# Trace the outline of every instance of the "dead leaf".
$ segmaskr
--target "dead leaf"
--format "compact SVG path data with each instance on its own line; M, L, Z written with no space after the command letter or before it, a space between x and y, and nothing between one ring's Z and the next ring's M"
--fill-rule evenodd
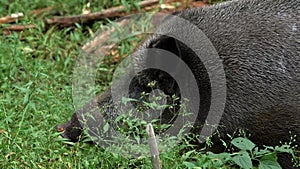
M2 129L0 129L0 133L2 134L6 134L8 132L6 130Z
M15 154L15 152L12 152L8 153L6 156L5 154L5 158L7 158L14 154Z

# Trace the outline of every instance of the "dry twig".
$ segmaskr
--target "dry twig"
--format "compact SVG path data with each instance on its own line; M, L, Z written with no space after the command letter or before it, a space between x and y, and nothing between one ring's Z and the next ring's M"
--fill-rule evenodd
M85 23L94 20L99 20L111 17L121 16L122 12L125 12L126 10L127 9L123 6L117 6L119 7L115 7L104 10L100 12L91 13L87 14L78 15L65 17L58 17L47 19L46 18L46 23L50 25L55 24L59 24L62 26L70 26L75 24L73 23ZM144 7L155 4L159 2L159 0L146 0L139 3L137 4L141 7Z
M53 8L53 7L50 6L50 7L43 8L34 10L29 13L32 15L38 15L43 13L48 12L54 9Z
M8 26L4 28L3 29L3 35L8 35L12 33L10 32L15 32L20 33L18 32L22 31L26 29L29 29L36 28L36 25L31 24L27 25L19 25L15 24L13 25Z
M93 51L96 46L103 43L108 40L110 34L111 34L115 31L115 27L111 27L113 28L102 33L98 36L97 36L91 41L86 44L82 47L82 50L86 52L87 53L92 53L96 51ZM121 21L116 23L119 27L123 27L127 25L128 24L128 20L125 19ZM108 49L112 49L114 47L112 46L105 46L104 48Z
M22 13L14 13L16 14L11 14L11 15L0 18L0 25L4 23L8 23L16 21L17 19L24 16L24 14Z
M24 25L20 25L14 24L16 25L11 25L4 28L4 30L13 31L21 31L25 29L37 28L36 27L34 24Z

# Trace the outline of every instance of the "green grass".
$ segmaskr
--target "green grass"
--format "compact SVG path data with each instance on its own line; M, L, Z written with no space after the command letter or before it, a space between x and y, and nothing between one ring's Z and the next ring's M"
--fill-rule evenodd
M60 0L56 1L50 0L34 0L30 1L22 0L12 1L6 0L2 0L0 3L1 6L0 11L1 14L9 14L17 12L23 12L27 13L31 11L32 10L51 6L55 7L55 11L60 13L67 14L79 14L86 5L89 1L90 2L92 11L96 11L107 8L113 6L120 5L122 4L122 0L117 0L109 1L111 0L91 1L84 0L64 1ZM138 0L132 0L128 2L136 2L140 0Z
M29 11L48 6L58 6L57 11L61 11L67 14L79 14L86 2L72 1L68 3L64 1L57 2L51 1L19 1L11 2L0 1L0 16L4 16L11 13L24 12L25 16L23 20L17 22L21 24L33 23L39 26L35 29L23 31L20 35L14 34L7 36L0 36L0 129L0 149L1 153L0 160L0 168L97 168L110 168L113 166L124 166L125 169L128 164L128 161L117 159L105 151L102 153L98 147L83 143L79 143L72 146L65 144L59 140L59 136L56 132L56 125L69 119L74 110L72 103L72 73L76 59L80 52L80 48L90 37L86 27L80 27L59 29L54 27L46 31L43 20L29 17ZM94 9L100 9L108 6L120 4L120 1L98 1L100 2L91 4ZM111 72L108 67L106 72ZM108 85L108 81L103 83Z

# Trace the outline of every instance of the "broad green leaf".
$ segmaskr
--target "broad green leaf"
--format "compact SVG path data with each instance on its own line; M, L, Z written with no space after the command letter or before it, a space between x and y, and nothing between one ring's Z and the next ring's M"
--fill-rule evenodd
M242 150L249 150L251 151L255 146L255 144L249 140L245 138L239 137L238 138L234 138L231 142L234 146Z
M208 157L215 159L217 159L225 163L226 162L229 160L230 160L231 157L229 153L223 152L224 153L215 154L211 152L208 152Z
M272 155L263 156L260 160L259 163L259 169L281 169L281 167L277 161L277 159L276 155L272 154Z
M211 152L208 152L208 156L212 161L214 166L219 168L220 167L224 166L231 158L230 154L228 153L223 152L225 153L223 153L215 154Z
M240 151L239 154L235 155L232 159L236 164L242 168L246 169L250 169L253 168L251 159L249 155L246 151Z

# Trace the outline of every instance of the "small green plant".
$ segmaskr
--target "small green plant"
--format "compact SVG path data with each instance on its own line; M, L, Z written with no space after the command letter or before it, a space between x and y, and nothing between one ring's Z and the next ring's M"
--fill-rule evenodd
M108 143L105 148L109 151L110 149L113 154L126 155L130 160L133 156L137 156L140 158L146 158L150 157L149 150L147 143L146 125L151 122L157 135L157 139L159 140L159 149L164 152L174 146L178 145L180 139L184 137L183 132L180 130L177 136L168 136L168 135L163 138L159 136L160 133L164 133L164 131L171 127L172 123L168 123L171 121L162 122L160 118L163 112L166 111L174 116L175 114L174 110L178 110L174 107L183 106L185 104L179 105L178 102L180 99L176 96L167 96L162 93L154 96L151 93L143 92L142 91L140 99L124 98L123 97L121 105L125 105L132 104L136 106L125 114L119 114L114 118L106 116L107 110L112 108L110 107L106 109L104 105L102 108L104 109L101 114L105 117L109 117L104 124L99 124L102 125L95 130L95 135L89 138L84 138L80 140L87 141L92 141L90 140L101 142L100 145ZM85 116L87 122L95 122L98 120L94 118L92 113ZM152 112L156 112L154 111L161 112L154 116L155 118L150 117ZM112 130L116 131L116 135L112 136L108 133ZM84 129L85 133L92 132L89 128ZM107 140L103 140L106 136L110 137L108 142ZM161 101L166 98L170 100L168 102ZM149 84L149 87L153 87L154 82ZM190 114L184 111L183 111L184 115ZM66 140L62 140L63 142L68 143Z
M122 100L122 104L126 105L130 103L131 104L135 105L135 109L131 110L126 114L122 114L117 117L114 122L116 124L121 124L121 127L118 127L118 130L123 134L134 134L134 136L141 136L145 137L146 135L145 129L148 123L152 123L155 130L158 133L162 132L172 125L167 123L162 123L160 117L164 110L168 110L168 113L175 115L176 113L174 108L179 106L178 103L179 98L174 95L172 96L166 96L163 92L158 95L151 98L150 93L142 92L140 99L124 98ZM160 112L158 118L153 118L149 121L145 120L151 118L151 112L156 112ZM163 103L164 97L171 101L171 103ZM155 85L155 82L152 82L147 86L152 87Z
M193 150L188 152L182 156L182 160L186 167L191 168L197 169L204 168L231 168L237 166L241 168L248 169L255 167L259 169L266 169L270 168L275 169L281 169L280 165L277 161L277 155L280 153L287 153L293 155L293 160L296 166L299 166L299 157L296 156L296 149L295 151L296 146L292 146L293 141L295 141L293 136L290 142L277 146L273 147L269 146L265 146L264 148L258 148L253 142L248 139L244 137L237 137L231 141L229 146L233 146L233 147L238 149L238 151L231 153L225 152L217 154L210 152L204 154L200 154ZM255 166L254 167L254 163L259 165ZM189 161L194 158L194 161Z

